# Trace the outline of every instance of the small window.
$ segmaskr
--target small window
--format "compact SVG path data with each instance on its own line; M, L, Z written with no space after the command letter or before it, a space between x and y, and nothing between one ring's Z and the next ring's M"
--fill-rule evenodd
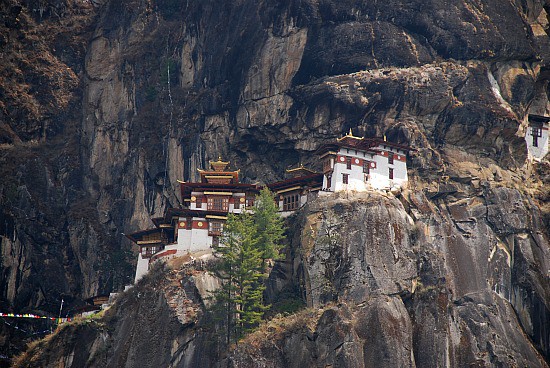
M254 205L254 198L246 198L246 207L253 207Z
M531 132L533 139L533 145L534 147L538 147L538 138L542 137L542 128L538 127L532 127L532 131Z
M212 196L214 197L208 197L207 202L208 206L208 210L222 211L227 212L229 208L229 199L230 198L226 197Z
M235 198L234 201L234 208L235 210L240 208L240 198Z
M352 163L352 159L351 157L347 157L346 160L346 167L349 171L351 169Z
M394 179L394 170L393 168L389 168L389 179L392 180Z
M209 224L209 235L213 236L217 236L221 235L223 229L223 225L221 221L211 221Z
M388 155L388 164L394 164L394 156L392 152L389 152Z
M298 209L300 205L300 198L299 194L291 194L293 195L288 195L284 197L283 202L283 211L289 211Z
M195 202L196 208L202 208L202 197L197 197Z
M342 178L343 184L348 184L349 180L349 174L342 174Z
M368 174L370 173L370 162L365 160L364 162L363 160L363 173Z
M192 218L187 218L186 221L186 230L191 230L192 228Z

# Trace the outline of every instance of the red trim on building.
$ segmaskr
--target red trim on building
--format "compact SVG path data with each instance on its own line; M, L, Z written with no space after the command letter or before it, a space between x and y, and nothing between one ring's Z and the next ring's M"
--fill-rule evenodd
M174 250L169 250L156 254L151 257L149 262L151 262L157 259L171 255L178 253L177 252L177 250L173 249Z
M359 166L362 167L365 160L363 159L351 156L342 155L338 155L337 158L336 162L342 164L347 163L347 159L350 158L351 160L351 165L355 166Z

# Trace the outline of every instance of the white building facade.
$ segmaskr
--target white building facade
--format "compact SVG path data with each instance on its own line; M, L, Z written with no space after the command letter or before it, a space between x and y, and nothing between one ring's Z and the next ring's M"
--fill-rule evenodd
M180 208L169 208L163 218L156 218L152 220L156 227L126 236L140 247L135 279L137 281L148 272L150 265L159 260L165 260L191 253L210 250L214 244L218 243L223 229L223 225L227 218L228 213L239 213L254 205L254 201L261 188L253 184L244 184L239 182L239 171L227 171L229 163L219 160L210 163L212 170L200 170L200 182L192 183L180 182L181 195L184 205Z
M273 193L277 204L279 208L280 216L287 217L292 214L303 206L308 202L316 198L322 187L323 174L322 174L306 168L300 165L300 167L286 171L293 177L282 181L268 184L267 186Z
M538 115L529 115L529 126L525 136L526 143L527 145L529 158L536 161L540 161L549 151L549 139L550 117L546 117Z
M340 139L335 143L322 146L318 151L323 162L323 190L336 192L343 191L389 190L402 187L408 182L407 167L407 154L410 148L406 146L389 142L383 139L354 137L351 133Z

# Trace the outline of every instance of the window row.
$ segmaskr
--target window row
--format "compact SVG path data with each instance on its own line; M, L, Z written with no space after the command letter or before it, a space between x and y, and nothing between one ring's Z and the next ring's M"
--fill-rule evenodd
M342 176L342 183L345 184L349 184L349 178L350 174L347 174L343 173ZM388 178L391 180L395 179L394 178L394 170L393 168L389 168L388 171ZM369 174L369 170L364 171L364 173ZM368 176L365 177L368 178ZM331 180L329 179L328 179L329 181ZM365 180L367 180L366 178Z
M154 246L152 247L141 247L141 252L142 258L148 258L150 257L158 251L159 251L162 249L159 245L159 247Z
M542 137L542 128L540 127L531 127L531 134L533 138L533 147L538 147L539 145L538 139Z
M212 210L225 212L229 212L229 197L207 197L207 210ZM236 198L233 204L233 209L240 209L241 205L240 198ZM246 198L246 207L250 207L254 205L254 198ZM195 203L195 208L202 208L203 202L202 198L198 198Z
M300 206L300 195L298 194L291 194L293 195L288 195L283 198L283 211L289 211L298 209Z

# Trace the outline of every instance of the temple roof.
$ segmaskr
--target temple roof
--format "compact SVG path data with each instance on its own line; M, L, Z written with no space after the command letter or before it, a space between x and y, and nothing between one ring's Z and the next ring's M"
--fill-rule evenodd
M260 189L261 189L258 185L254 184L235 183L223 184L202 182L200 183L180 183L181 189L182 199L189 198L193 191L219 191L242 192L250 192L259 193Z
M221 156L219 156L217 161L211 161L209 162L212 169L217 172L222 172L226 171L227 167L228 167L230 162L228 161L226 162L222 161Z
M290 174L294 177L298 177L305 176L318 173L316 171L309 169L300 164L298 167L292 169L288 169L287 168L286 173Z
M529 114L528 118L531 125L542 125L550 122L550 117L532 114Z
M233 171L228 170L229 161L222 161L220 156L217 161L211 161L209 162L211 170L206 170L198 169L200 176L200 182L205 183L222 183L226 184L239 182L239 170Z
M323 173L314 173L306 176L295 177L288 179L269 184L267 186L271 191L275 192L289 188L295 186L302 186L300 187L307 186L312 187L321 186L323 181Z
M376 147L380 146L380 145L403 150L408 151L413 150L409 146L388 141L383 138L361 138L348 134L332 143L321 145L316 151L317 154L322 154L326 152L333 151L337 152L339 148L346 148L364 151L369 151L372 153L376 153L380 150Z
M162 229L156 228L151 228L149 229L143 230L129 234L124 234L128 239L135 243L137 243L143 236L148 235L155 233L160 233Z

